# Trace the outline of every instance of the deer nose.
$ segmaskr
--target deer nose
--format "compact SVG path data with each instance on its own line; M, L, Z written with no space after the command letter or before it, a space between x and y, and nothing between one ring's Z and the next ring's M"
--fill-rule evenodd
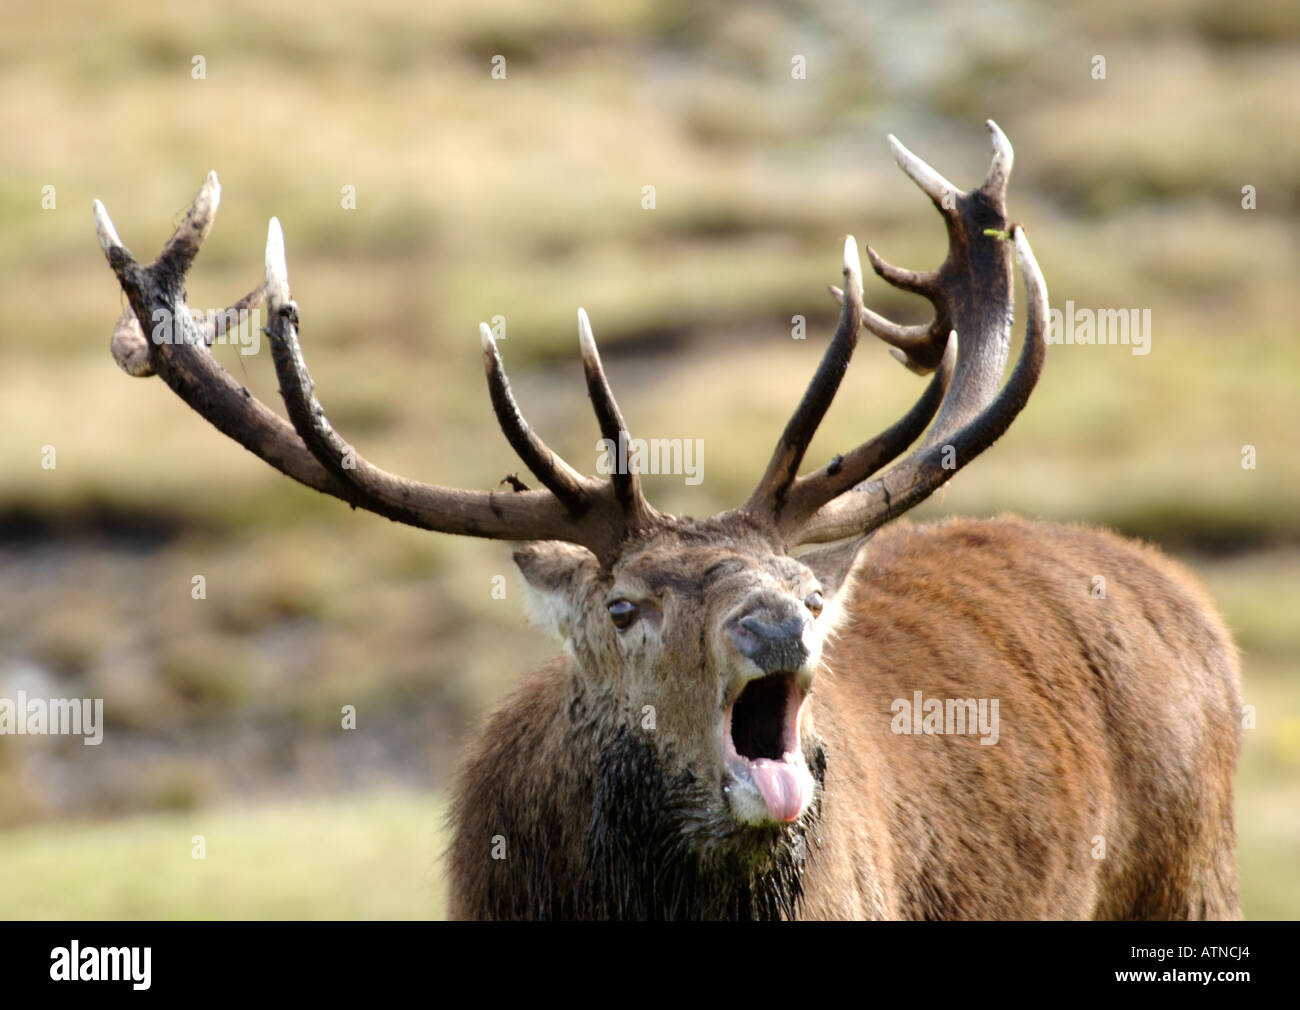
M809 619L801 613L779 618L767 613L748 613L732 621L728 628L729 635L740 652L767 674L781 671L792 672L800 669L811 655L803 640L803 631Z

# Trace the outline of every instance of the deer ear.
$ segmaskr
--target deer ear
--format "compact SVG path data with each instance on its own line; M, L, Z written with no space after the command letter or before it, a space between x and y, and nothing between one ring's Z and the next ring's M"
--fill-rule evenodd
M557 541L531 541L514 550L513 559L524 579L526 610L533 623L549 631L563 642L570 638L598 574L599 566L594 553L576 545Z
M800 556L798 560L812 570L822 584L824 596L838 595L856 564L865 553L863 549L872 534L812 550Z

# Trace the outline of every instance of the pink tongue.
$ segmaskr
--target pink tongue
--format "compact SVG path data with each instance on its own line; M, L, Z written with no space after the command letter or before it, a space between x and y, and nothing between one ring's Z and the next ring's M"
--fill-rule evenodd
M794 767L785 762L764 758L759 758L752 761L750 769L753 780L762 794L769 811L776 820L786 822L796 820L805 804L804 785L796 774Z

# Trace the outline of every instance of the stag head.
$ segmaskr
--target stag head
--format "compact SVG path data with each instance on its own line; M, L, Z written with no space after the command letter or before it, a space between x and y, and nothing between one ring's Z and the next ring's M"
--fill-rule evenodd
M332 428L317 398L301 350L279 223L271 219L264 283L235 305L267 304L271 351L289 421L248 395L207 350L213 335L191 321L184 302L184 277L213 221L221 191L210 174L181 225L154 264L141 267L123 246L101 203L93 206L101 245L130 302L113 336L114 355L131 375L156 374L207 420L272 465L308 486L400 522L438 531L522 542L513 555L530 591L531 612L562 639L584 693L580 702L612 779L635 794L650 767L659 803L669 803L685 818L696 847L771 853L773 837L793 842L815 817L824 758L804 703L822 675L822 648L834 630L854 564L873 530L922 501L1002 435L1028 398L1043 364L1047 292L1023 229L1006 221L1005 196L1013 149L992 121L993 162L981 187L961 192L891 137L895 159L942 213L949 235L949 254L938 270L922 273L893 268L868 247L871 266L889 284L927 297L936 310L931 325L899 326L864 308L856 240L845 240L839 323L818 369L783 433L758 485L743 506L707 519L665 515L647 503L635 470L600 480L578 473L544 444L518 410L489 327L480 327L491 406L508 441L542 487L475 492L419 483L384 471L354 452ZM863 327L886 342L911 370L934 375L915 406L894 425L810 473L799 475L807 448L839 385ZM579 310L579 336L587 386L602 436L616 443L628 430L606 379L586 315ZM1022 353L1007 384L999 389L1009 351L1012 304L1012 246L1026 280L1028 320ZM147 342L140 324L161 309L177 322L182 338L165 344ZM832 544L796 556L794 551L811 544Z

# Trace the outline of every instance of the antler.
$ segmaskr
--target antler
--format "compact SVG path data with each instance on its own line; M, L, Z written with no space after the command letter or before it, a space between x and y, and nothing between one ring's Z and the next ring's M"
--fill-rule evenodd
M388 472L363 459L333 430L318 400L299 345L297 305L290 299L283 236L278 220L272 219L268 230L265 283L235 304L234 309L255 307L265 299L272 356L291 425L249 394L214 358L207 346L222 326L206 331L193 319L185 301L185 277L213 223L221 195L216 173L209 174L182 222L153 265L140 266L121 241L101 202L93 202L98 241L131 304L115 328L112 345L115 358L130 375L158 374L175 393L215 427L288 476L312 488L401 523L441 532L511 540L552 539L580 544L605 561L630 534L661 519L643 498L635 474L608 483L578 474L535 435L516 406L489 329L481 327L487 377L493 407L508 441L546 489L499 492L454 489L414 481ZM580 313L580 336L589 389L603 433L625 428L602 371L585 313ZM166 322L165 340L147 341L140 321Z
M983 185L970 193L959 190L890 135L894 155L901 168L929 196L946 221L950 251L938 271L917 272L890 266L868 246L868 256L878 275L896 287L925 296L935 307L935 320L927 326L900 326L860 306L861 282L856 250L845 249L845 290L831 289L842 304L840 325L804 397L783 434L764 477L743 510L789 545L824 542L869 532L921 502L1003 434L1025 403L1039 376L1045 355L1046 287L1022 227L1013 224L1008 242L1004 196L1014 157L1011 145L996 123L988 121L994 155ZM802 456L839 383L856 342L855 320L890 345L893 353L913 371L936 374L917 404L892 427L810 475L794 477ZM1008 356L1013 304L1012 243L1025 280L1028 305L1026 337L1020 358L1006 386L998 391ZM935 422L922 446L878 478L862 485L870 475L904 451L922 432L933 417Z
M949 253L939 270L923 273L892 267L867 247L874 270L890 284L927 297L936 309L930 326L899 326L864 308L856 241L849 235L844 248L845 290L831 289L841 301L840 322L817 371L785 429L759 485L740 511L784 544L816 543L865 534L917 504L1001 436L1028 399L1043 364L1047 290L1022 228L1006 224L1005 193L1014 153L1004 134L989 120L994 155L983 186L969 193L958 190L891 136L895 159L943 214L949 236ZM667 521L646 502L636 470L619 466L608 483L580 474L546 446L525 421L514 399L489 327L480 327L490 398L502 431L545 490L527 490L515 479L511 493L454 489L413 481L381 469L361 457L334 431L319 402L299 344L297 307L290 297L282 231L276 218L268 226L265 281L214 322L200 328L185 303L185 277L213 223L221 194L216 174L210 173L181 224L154 263L142 268L123 245L101 202L93 203L100 244L130 303L115 327L111 348L129 375L157 375L210 423L282 472L308 486L398 522L442 532L512 540L560 540L582 545L608 564L628 537ZM796 476L809 444L841 382L863 326L882 339L911 370L936 374L914 407L890 428L811 474ZM272 356L290 424L254 398L218 364L206 346L221 333L230 314L265 301ZM585 311L579 310L579 336L588 391L603 437L620 448L628 444L627 429L604 374ZM1029 308L1025 345L1009 382L998 392L1008 353L1012 305L1011 243L1024 273ZM935 420L922 446L874 480L867 478L905 451ZM163 323L167 339L146 340L141 322Z

